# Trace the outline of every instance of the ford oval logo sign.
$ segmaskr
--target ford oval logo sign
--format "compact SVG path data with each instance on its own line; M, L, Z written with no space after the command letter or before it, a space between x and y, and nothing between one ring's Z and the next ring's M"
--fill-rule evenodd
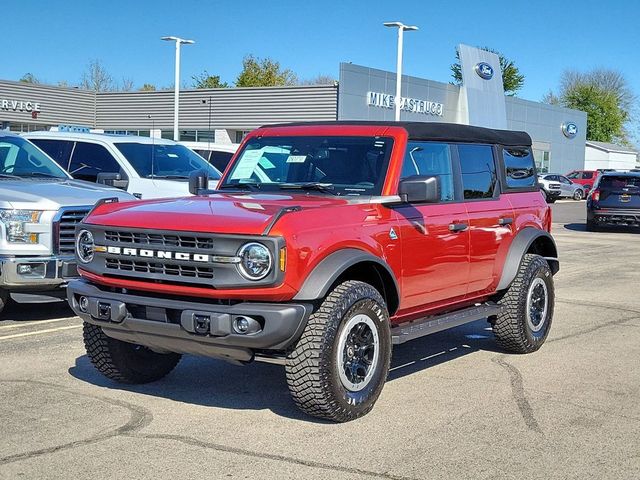
M578 132L578 128L576 124L572 122L567 122L562 124L562 131L565 136L566 137L570 139L575 137L576 136Z
M481 63L476 64L474 68L475 72L482 78L486 80L490 80L493 77L494 71L493 67L487 63L483 62L479 62Z

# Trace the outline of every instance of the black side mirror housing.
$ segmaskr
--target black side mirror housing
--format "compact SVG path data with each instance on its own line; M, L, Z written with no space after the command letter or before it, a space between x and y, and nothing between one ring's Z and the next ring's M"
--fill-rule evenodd
M436 175L431 176L423 175L414 175L401 180L399 184L399 194L403 202L408 203L436 203L440 201L440 177Z
M126 190L128 186L128 180L122 179L122 175L120 173L110 172L102 172L97 174L96 183L104 185Z
M189 179L189 192L193 195L199 195L200 192L208 189L208 185L209 181L208 173L204 170L197 170L190 173Z

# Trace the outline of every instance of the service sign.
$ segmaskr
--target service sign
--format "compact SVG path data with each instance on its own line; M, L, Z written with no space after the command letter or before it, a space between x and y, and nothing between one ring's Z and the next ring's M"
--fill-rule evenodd
M0 99L0 110L6 111L35 112L41 112L41 106L39 102L27 101L22 100L4 99Z
M401 97L400 102L400 106L401 110L409 112L430 115L442 116L444 112L444 106L442 103L430 101L428 100L405 97ZM367 105L369 106L392 109L395 109L395 95L394 95L371 91L367 93Z

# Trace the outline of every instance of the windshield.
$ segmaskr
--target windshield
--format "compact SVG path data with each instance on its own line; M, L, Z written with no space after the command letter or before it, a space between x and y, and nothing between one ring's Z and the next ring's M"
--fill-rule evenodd
M192 172L198 170L204 170L208 172L210 178L216 180L221 177L221 173L197 154L183 145L173 144L152 144L128 142L114 143L118 149L125 157L140 176L146 178L187 179Z
M393 143L392 138L380 137L346 136L294 136L292 137L257 137L250 139L236 160L224 183L218 188L233 188L251 186L256 189L273 191L288 189L314 190L335 195L380 195L384 181Z
M0 177L46 177L66 179L69 178L61 167L60 167L49 157L30 142L22 137L14 136L0 136Z

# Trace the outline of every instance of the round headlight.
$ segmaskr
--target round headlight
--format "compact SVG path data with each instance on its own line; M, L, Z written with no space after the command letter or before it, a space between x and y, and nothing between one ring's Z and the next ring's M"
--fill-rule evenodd
M272 259L271 252L263 244L252 242L242 246L238 253L241 261L238 265L240 273L246 278L250 280L260 280L266 277L272 269Z
M79 260L84 263L89 263L93 260L94 254L94 249L95 245L93 236L91 232L87 230L81 230L78 235L76 241L76 252Z

